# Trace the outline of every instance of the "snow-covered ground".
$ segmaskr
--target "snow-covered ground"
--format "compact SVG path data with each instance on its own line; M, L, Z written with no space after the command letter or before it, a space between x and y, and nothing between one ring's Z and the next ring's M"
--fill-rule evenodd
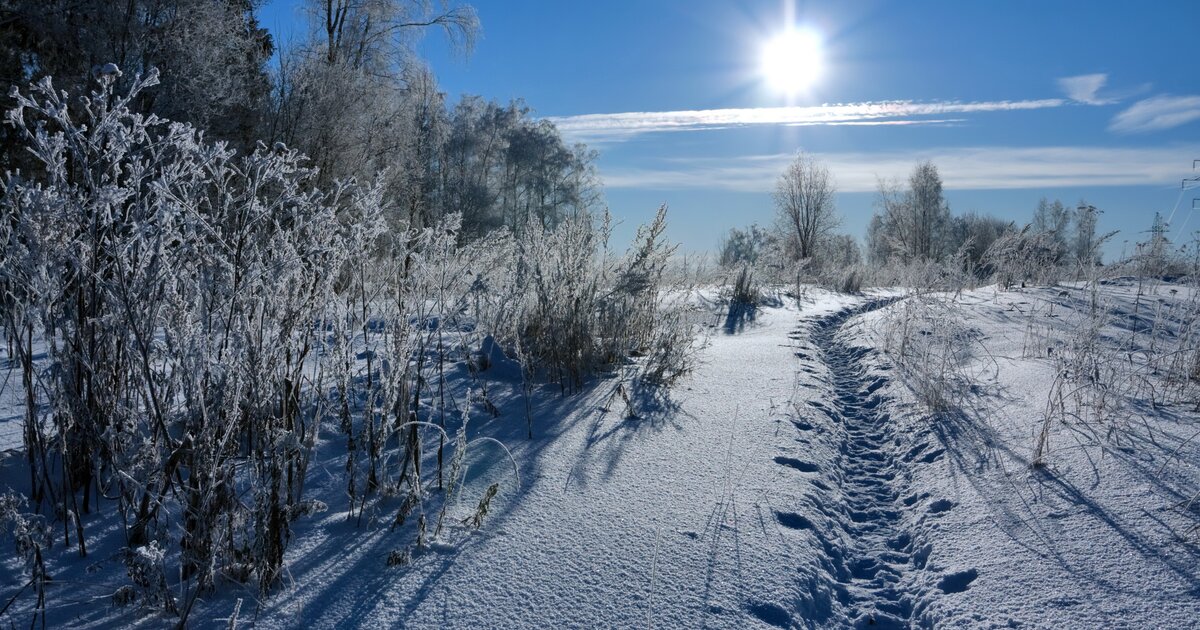
M382 501L362 518L349 518L335 435L306 487L306 495L327 502L330 510L301 520L287 554L288 580L266 601L227 583L192 614L196 627L223 624L241 598L240 625L267 628L412 627L416 628L617 627L1188 627L1200 623L1199 506L1188 502L1200 488L1200 427L1194 401L1148 407L1105 430L1054 422L1042 466L1031 462L1055 375L1054 358L1028 349L1068 334L1084 301L1078 288L1004 292L989 288L964 293L952 301L976 342L956 369L971 378L954 407L933 413L916 401L904 368L888 353L890 321L905 302L898 291L847 297L820 291L713 323L698 369L662 401L632 394L635 417L629 417L612 380L603 380L583 394L562 398L548 388L536 399L532 440L525 438L524 407L513 368L501 364L484 373L502 416L472 422L472 434L496 437L509 447L520 471L520 487L503 452L482 444L474 455L468 503L486 483L499 482L501 490L480 530L457 527L402 566L389 566L389 554L411 543L411 532L390 529L397 502ZM112 547L81 561L59 547L51 561L50 620L57 625L163 625L167 618L110 605L111 593L127 579ZM1133 287L1116 285L1104 289L1117 313L1133 312ZM24 583L18 564L9 561L0 575L6 602ZM28 622L28 595L7 613L16 624ZM119 526L111 509L90 526L99 533ZM19 422L19 412L3 411L6 426Z
M1190 627L1200 624L1200 504L1190 502L1200 490L1200 419L1194 399L1151 406L1144 400L1126 400L1102 423L1071 418L1050 424L1049 449L1042 466L1031 465L1055 378L1053 355L1088 319L1090 296L1077 286L1003 292L991 287L962 294L957 306L978 342L962 367L973 383L954 408L936 415L922 410L898 378L882 389L895 443L886 449L904 480L902 501L896 506L912 555L924 569L910 572L901 583L916 603L912 623L956 627ZM1192 297L1165 285L1139 298L1136 283L1117 283L1103 288L1100 298L1110 314L1101 336L1108 350L1127 346L1140 321L1150 325L1156 311ZM883 311L863 318L854 342L878 347ZM889 374L890 360L875 352L870 359L872 374ZM1124 360L1137 361L1136 352L1113 352ZM1145 347L1146 324L1136 345Z

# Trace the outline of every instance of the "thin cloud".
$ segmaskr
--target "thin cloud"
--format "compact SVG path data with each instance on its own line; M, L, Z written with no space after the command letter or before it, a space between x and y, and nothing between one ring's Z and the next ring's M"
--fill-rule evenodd
M1126 133L1151 132L1173 128L1200 119L1200 96L1192 95L1185 96L1159 95L1139 101L1115 116L1108 127L1112 131Z
M1062 78L1058 79L1058 83L1063 92L1073 101L1091 105L1102 105L1116 102L1112 97L1104 98L1097 94L1107 83L1108 75L1103 73L1096 73Z
M840 126L900 126L923 125L951 125L964 122L967 120L959 117L950 119L909 119L852 121L821 123L810 122L802 123L786 123L785 126L813 126L817 125Z
M1158 148L1048 147L970 147L872 153L845 152L816 154L829 168L842 192L872 192L879 179L905 179L917 163L930 159L937 165L946 188L952 190L1035 189L1042 188L1177 184L1182 165L1190 164L1190 157L1200 151L1200 145ZM779 175L793 156L787 153L729 158L685 158L661 161L659 167L600 169L607 187L674 190L691 189L765 193L772 190Z
M574 140L589 142L626 140L638 135L649 133L710 129L758 125L832 125L865 124L944 124L946 119L926 120L920 117L1002 111L1033 110L1060 107L1069 103L1065 98L1033 100L978 102L943 101L938 102L889 101L809 106L670 111L666 112L631 112L608 114L590 114L549 118L565 136Z

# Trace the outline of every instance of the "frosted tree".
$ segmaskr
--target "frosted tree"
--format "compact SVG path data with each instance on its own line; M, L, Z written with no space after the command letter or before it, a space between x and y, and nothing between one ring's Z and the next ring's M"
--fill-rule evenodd
M1085 267L1089 267L1099 262L1098 239L1096 232L1100 211L1095 207L1081 199L1075 210L1073 249L1074 255L1079 264Z
M13 0L5 4L4 19L0 21L0 70L3 92L45 76L54 76L58 86L74 93L85 93L95 68L111 61L125 73L118 83L126 88L136 74L145 75L151 67L159 68L161 85L152 93L142 93L140 108L174 120L191 122L242 151L251 151L263 130L271 85L265 66L273 51L272 39L256 20L252 0L135 0L112 2L105 0ZM7 134L6 149L19 140ZM21 153L9 152L9 157L24 157Z
M601 206L600 187L594 164L596 154L582 145L568 146L550 122L533 118L531 110L522 102L516 101L505 106L476 97L465 97L450 113L450 130L446 140L442 197L446 212L462 213L467 236L479 236L490 230L503 227L516 232L522 231L528 219L536 220L543 228L550 228L567 218L581 218Z
M828 237L822 245L822 250L824 251L831 269L844 270L862 263L862 254L857 241L854 237L846 234L836 234Z
M876 214L869 228L869 241L873 257L878 257L877 252L883 250L905 262L941 260L955 250L949 207L944 198L943 185L935 165L927 161L916 166L908 179L907 188L902 188L898 183L879 181L876 198Z
M815 257L821 242L839 225L834 198L836 189L827 167L810 155L800 153L792 160L778 180L773 195L778 221L795 258L803 261Z
M479 27L475 11L469 6L454 6L447 3L427 0L309 0L309 10L314 16L315 25L322 35L325 59L332 65L342 63L372 71L386 71L397 55L407 53L406 48L420 29L439 28L458 46L469 52Z
M911 240L913 248L911 252L917 259L938 260L950 253L952 245L947 240L947 230L950 219L949 207L944 198L942 181L935 165L931 162L926 162L916 166L909 178L909 207L911 214L909 224L912 234Z
M1048 234L1057 245L1056 264L1061 263L1066 257L1071 249L1069 243L1071 235L1069 231L1071 222L1071 212L1058 200L1051 202L1042 197L1035 211L1031 225L1032 229L1040 233Z
M1005 235L1018 230L1012 222L979 213L970 212L954 218L955 234L955 241L961 247L964 258L963 262L968 266L967 271L972 271L978 277L990 277L995 271L985 257L992 244Z
M389 203L399 204L405 213L412 213L412 182L426 177L414 163L431 163L427 148L437 146L440 126L430 118L431 108L441 99L431 78L411 50L415 40L428 28L442 28L461 50L470 50L479 24L470 6L453 6L417 0L330 0L308 2L312 37L298 47L281 55L273 127L274 138L305 152L315 161L324 184L351 177L366 181L383 174Z

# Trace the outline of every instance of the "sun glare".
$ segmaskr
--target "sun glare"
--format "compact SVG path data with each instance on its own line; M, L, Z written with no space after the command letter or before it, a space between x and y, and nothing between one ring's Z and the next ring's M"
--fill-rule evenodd
M820 37L813 31L805 29L791 29L780 34L767 42L762 51L762 74L767 83L774 89L790 95L809 88L820 76L822 71L822 45Z

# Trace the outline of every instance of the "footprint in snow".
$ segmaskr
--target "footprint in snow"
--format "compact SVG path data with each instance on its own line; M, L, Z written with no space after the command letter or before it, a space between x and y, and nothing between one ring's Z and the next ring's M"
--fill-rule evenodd
M749 603L746 610L763 622L776 627L785 628L791 627L792 623L791 615L783 608L775 604L761 602Z
M938 449L926 454L917 461L926 464L935 462L941 458L945 451L944 449Z
M886 379L875 379L864 391L867 395L874 394L875 392L886 384Z
M929 447L929 443L922 442L913 447L908 451L904 457L904 461L911 461L917 457L924 450Z
M940 499L929 504L928 513L933 514L939 514L951 510L955 505L953 502L947 499Z
M819 469L817 465L797 459L783 456L778 456L774 458L775 463L795 469L802 472L817 472Z
M776 511L775 515L780 524L791 529L812 529L812 522L808 519L798 514L790 512L780 512Z
M947 594L954 593L959 593L965 591L968 587L978 576L978 571L974 568L963 571L949 574L942 577L938 584L938 588Z
M930 544L925 544L914 552L912 555L912 561L915 568L920 569L924 569L928 562L930 556L933 550L933 546Z
M901 532L887 541L888 547L894 551L903 551L907 549L911 542L911 535L906 532Z

